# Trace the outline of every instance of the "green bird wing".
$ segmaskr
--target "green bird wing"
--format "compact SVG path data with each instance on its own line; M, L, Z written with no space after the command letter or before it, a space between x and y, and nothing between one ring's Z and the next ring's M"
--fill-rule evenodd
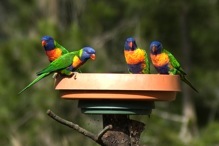
M55 47L60 48L62 51L62 55L69 53L69 51L57 42L55 41L54 40L55 46ZM76 69L81 73L82 73L80 69Z
M73 63L73 58L74 56L79 54L79 52L77 51L73 51L75 52L71 52L63 55L58 58L49 64L49 66L38 72L37 75L41 75L41 74L54 72L59 71L68 67Z
M69 51L57 42L55 40L54 43L56 48L60 48L62 51L62 55L67 54L65 53L69 53Z
M30 83L17 94L20 94L33 85L45 77L51 74L49 73L44 73L40 75Z
M179 63L176 59L171 53L164 49L163 48L163 52L167 54L168 54L168 56L170 60L171 64L174 68L176 71L176 73L180 75L181 80L185 82L187 84L195 91L198 93L198 91L191 83L186 77L185 74L186 76L186 74L182 68L181 67Z
M171 64L180 74L185 75L186 75L185 71L182 69L180 64L174 56L168 51L164 49L163 48L163 52L167 54L170 60Z
M145 51L145 59L144 59L146 64L146 68L144 69L144 73L147 74L151 73L150 72L150 65L149 58L147 57L149 57L146 51L147 50L143 50Z

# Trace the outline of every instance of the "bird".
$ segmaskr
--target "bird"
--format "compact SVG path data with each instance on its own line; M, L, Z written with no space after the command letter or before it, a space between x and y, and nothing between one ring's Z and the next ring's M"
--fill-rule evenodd
M42 47L43 47L47 56L49 61L51 62L58 58L62 55L67 54L65 53L69 53L70 52L56 41L53 38L53 37L46 35L42 37L41 40ZM54 79L57 75L57 73L54 73L53 77ZM79 72L82 72L80 71L82 70L78 69ZM59 73L65 72L64 70L61 72ZM68 72L67 70L66 72Z
M149 74L150 72L150 64L148 56L146 50L137 47L137 45L135 39L132 37L128 37L125 42L124 47L124 52L125 60L127 64L128 68L128 72L134 74Z
M150 58L153 65L159 74L160 74L179 75L181 80L191 87L192 89L198 93L198 91L191 83L186 77L187 74L185 72L182 68L180 64L177 60L170 52L165 49L163 49L161 42L157 41L152 41L150 45Z
M43 47L47 56L49 61L51 62L60 57L60 56L65 54L69 52L67 49L62 46L50 36L46 35L42 37L41 40L42 47Z
M80 50L67 53L61 56L55 60L50 63L47 67L36 73L38 77L35 79L18 93L19 94L20 94L33 85L42 79L51 74L57 72L61 73L63 75L68 76L72 76L79 67L84 64L87 60L92 59L90 60L95 60L96 56L96 52L93 48L89 47L85 47L81 49Z

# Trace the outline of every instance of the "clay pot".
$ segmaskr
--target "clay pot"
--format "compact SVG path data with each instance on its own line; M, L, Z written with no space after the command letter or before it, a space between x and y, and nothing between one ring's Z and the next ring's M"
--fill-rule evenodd
M62 98L67 99L74 99L78 100L85 99L93 100L100 99L127 100L138 100L161 101L171 101L175 99L176 93L181 90L180 85L180 80L179 76L175 75L170 75L148 74L119 74L97 73L79 73L76 75L76 79L72 77L70 78L64 77L66 78L58 77L56 80L55 85L55 89L59 91Z

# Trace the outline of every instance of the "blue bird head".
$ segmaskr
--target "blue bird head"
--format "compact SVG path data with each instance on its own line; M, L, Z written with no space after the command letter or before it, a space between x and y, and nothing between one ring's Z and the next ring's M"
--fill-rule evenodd
M55 48L54 39L50 36L43 36L41 39L42 46L44 47L45 51L49 51L54 49Z
M127 51L134 51L137 47L137 45L135 39L131 37L127 38L125 42L124 49Z
M150 50L151 54L155 54L153 55L160 54L161 53L163 48L162 45L159 41L152 41L150 45Z
M95 60L96 56L96 52L93 48L89 47L85 47L83 48L82 49L82 53L81 57L80 57L82 61L87 61L89 59Z

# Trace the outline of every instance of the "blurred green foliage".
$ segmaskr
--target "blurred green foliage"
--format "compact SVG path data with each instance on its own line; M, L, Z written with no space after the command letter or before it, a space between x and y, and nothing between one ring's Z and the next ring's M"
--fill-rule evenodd
M97 58L95 62L90 61L81 68L82 72L112 72L123 73L127 71L123 56L123 45L125 38L131 36L135 37L139 46L145 48L148 52L149 41L156 40L160 40L165 48L168 48L179 60L183 64L185 56L182 55L183 49L181 34L184 30L180 27L183 22L180 18L183 14L182 8L186 8L186 20L187 32L186 38L190 43L190 50L189 77L199 90L199 94L191 92L197 116L199 135L188 142L179 136L183 123L163 118L160 114L155 114L149 119L145 116L138 116L136 117L146 123L146 130L143 132L141 140L143 145L149 145L153 146L158 145L167 146L174 145L193 145L197 146L214 145L219 145L219 117L218 107L219 103L219 77L218 52L217 46L218 42L219 26L219 0L213 0L208 1L200 0L194 0L190 1L178 0L174 1L150 0L146 1L142 0L119 0L115 1L103 0L63 0L9 0L0 2L0 44L1 48L0 59L1 73L0 82L0 145L5 146L26 146L51 145L55 146L86 145L92 146L97 144L72 130L52 121L46 114L46 110L50 108L63 117L73 121L94 132L98 132L101 128L101 117L97 116L83 115L77 107L77 101L66 101L59 98L59 94L54 89L53 84L53 80L51 76L38 83L21 95L16 94L36 77L35 73L47 65L48 61L41 46L40 38L44 35L51 35L61 44L71 51L89 45L96 49L97 53ZM182 94L179 93L176 100L170 103L157 103L156 108L160 110L178 115L182 115Z

